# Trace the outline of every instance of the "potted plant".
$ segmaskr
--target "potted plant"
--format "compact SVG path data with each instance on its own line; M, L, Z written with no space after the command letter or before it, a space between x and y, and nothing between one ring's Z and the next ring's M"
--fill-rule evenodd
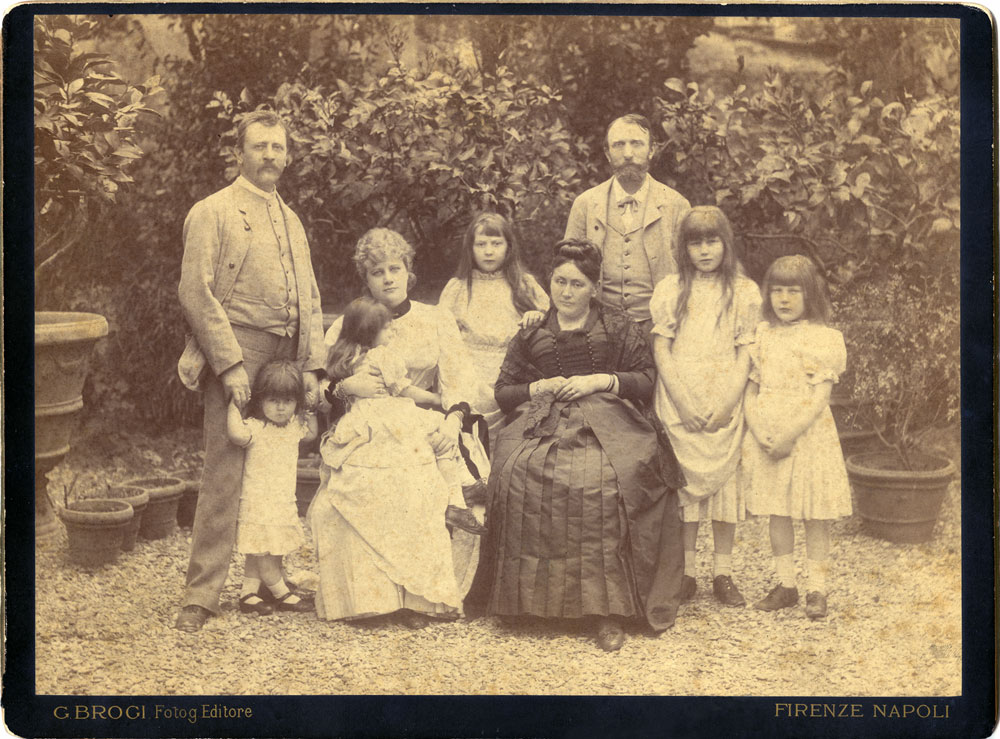
M76 482L76 477L64 492L63 506L57 509L67 531L70 559L81 566L94 567L114 562L122 548L122 542L127 533L134 515L132 507L127 500L80 496L71 499L71 494Z
M146 539L162 539L173 533L177 524L177 510L182 495L187 488L187 482L179 478L161 475L131 479L121 483L125 487L145 490L148 494L149 501L139 528L139 535Z
M855 366L854 396L885 450L851 455L846 461L859 513L867 531L882 538L900 542L915 542L929 540L943 499L956 470L951 460L926 445L927 433L941 423L957 420L959 381L957 284L951 292L939 276L923 278L916 285L901 270L860 287L849 301L854 308L867 308L868 319L856 321L848 339L850 359Z
M92 226L114 206L117 192L131 181L127 169L144 152L136 145L138 116L155 113L147 104L150 96L161 92L156 77L139 86L129 85L112 70L112 60L99 52L84 52L79 44L97 25L96 21L80 16L38 15L34 22L34 69L35 261L35 415L36 539L44 539L55 532L56 524L46 493L46 475L68 452L72 425L83 406L82 391L92 347L109 330L105 317L96 314L38 309L54 307L46 289L57 283L65 256L88 244L88 224Z

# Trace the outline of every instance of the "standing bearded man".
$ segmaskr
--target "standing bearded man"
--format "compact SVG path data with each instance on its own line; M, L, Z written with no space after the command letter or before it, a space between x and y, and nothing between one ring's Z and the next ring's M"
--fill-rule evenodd
M675 190L653 179L648 173L652 153L651 124L643 115L629 114L614 120L607 129L605 151L614 177L578 195L572 207L564 239L587 239L597 244L602 253L601 299L604 304L622 309L649 335L652 325L649 304L655 285L667 275L676 272L674 253L675 234L681 218L690 207L689 202Z
M258 111L247 115L239 125L236 152L240 175L232 184L194 205L183 224L184 250L179 288L179 301L192 333L177 368L186 387L203 390L205 450L203 478L196 511L183 606L174 627L194 633L218 610L220 593L227 576L235 542L245 450L230 441L226 431L227 406L232 399L242 412L250 397L250 388L259 369L273 359L293 359L304 373L307 407L314 408L318 398L318 382L325 360L321 306L306 235L301 222L274 190L288 160L286 126L274 112Z

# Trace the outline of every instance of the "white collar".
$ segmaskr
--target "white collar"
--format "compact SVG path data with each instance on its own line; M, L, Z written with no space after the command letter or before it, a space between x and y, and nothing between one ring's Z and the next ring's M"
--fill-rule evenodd
M647 173L640 187L632 196L640 206L646 199L649 188L650 175ZM619 203L623 198L629 195L623 188L616 177L612 177L612 197L615 204Z
M269 192L263 190L256 186L241 174L236 178L235 183L252 193L266 200L277 200L277 193L276 188Z

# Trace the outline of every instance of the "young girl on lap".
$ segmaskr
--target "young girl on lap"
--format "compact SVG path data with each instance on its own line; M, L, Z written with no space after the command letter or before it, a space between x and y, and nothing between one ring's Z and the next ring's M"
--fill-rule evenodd
M808 564L806 614L811 619L824 618L827 612L827 576L829 569L830 521L852 513L851 495L836 427L828 404L832 387L846 367L846 349L840 332L826 325L831 313L824 281L812 261L800 254L777 259L765 274L763 316L751 352L752 366L746 400L747 433L744 446L744 469L750 480L746 506L753 515L770 515L770 541L779 583L755 607L766 612L794 606L798 601L793 556L794 538L793 519L803 520Z
M682 513L685 568L681 591L681 602L690 601L696 592L695 553L699 520L712 519L714 544L713 594L724 605L741 606L746 603L732 579L732 553L736 523L746 517L738 467L744 430L742 401L749 370L749 349L760 314L761 296L755 283L744 275L734 251L733 233L725 214L717 207L701 206L691 209L681 221L677 242L678 274L669 276L657 284L650 304L654 354L659 377L655 398L655 409L666 430L687 482L679 492Z

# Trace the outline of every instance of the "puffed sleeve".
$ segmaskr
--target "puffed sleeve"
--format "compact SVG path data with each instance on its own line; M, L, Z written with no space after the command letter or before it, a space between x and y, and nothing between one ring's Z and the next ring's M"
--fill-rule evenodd
M454 316L448 311L439 307L435 311L435 321L437 326L438 352L438 388L442 398L442 406L446 409L461 402L470 400L467 396L475 392L477 379L465 344L462 340Z
M803 353L803 366L810 384L817 384L827 381L835 383L839 381L839 377L846 369L846 348L842 333L829 327L818 327L814 337L810 337L810 344Z
M675 338L676 332L676 317L675 313L678 290L678 279L676 275L668 275L656 285L650 301L650 310L653 326L651 333L659 335L669 339Z
M762 299L758 286L751 279L745 278L737 281L734 299L736 312L735 319L735 331L734 342L736 346L741 346L751 344L755 341L756 330L761 318Z
M384 346L379 346L369 351L368 358L371 363L379 372L390 394L397 396L404 390L412 384L407 374L407 369L405 363L399 355L390 351Z
M328 351L335 344L341 332L343 323L343 315L340 315L333 323L327 331L324 337L324 342Z
M525 273L524 278L524 282L529 299L534 309L544 312L548 312L550 305L550 300L548 295L532 274Z
M457 319L460 317L460 301L467 301L467 287L465 283L458 278L451 278L445 286L439 297L438 306L447 310Z
M260 419L253 417L245 418L245 426L250 435L250 438L244 448L247 448L254 444L261 436L265 424Z
M750 346L749 352L751 361L749 376L749 380L759 384L761 380L761 349L764 337L769 328L769 324L765 320L758 323L754 332L754 339Z

